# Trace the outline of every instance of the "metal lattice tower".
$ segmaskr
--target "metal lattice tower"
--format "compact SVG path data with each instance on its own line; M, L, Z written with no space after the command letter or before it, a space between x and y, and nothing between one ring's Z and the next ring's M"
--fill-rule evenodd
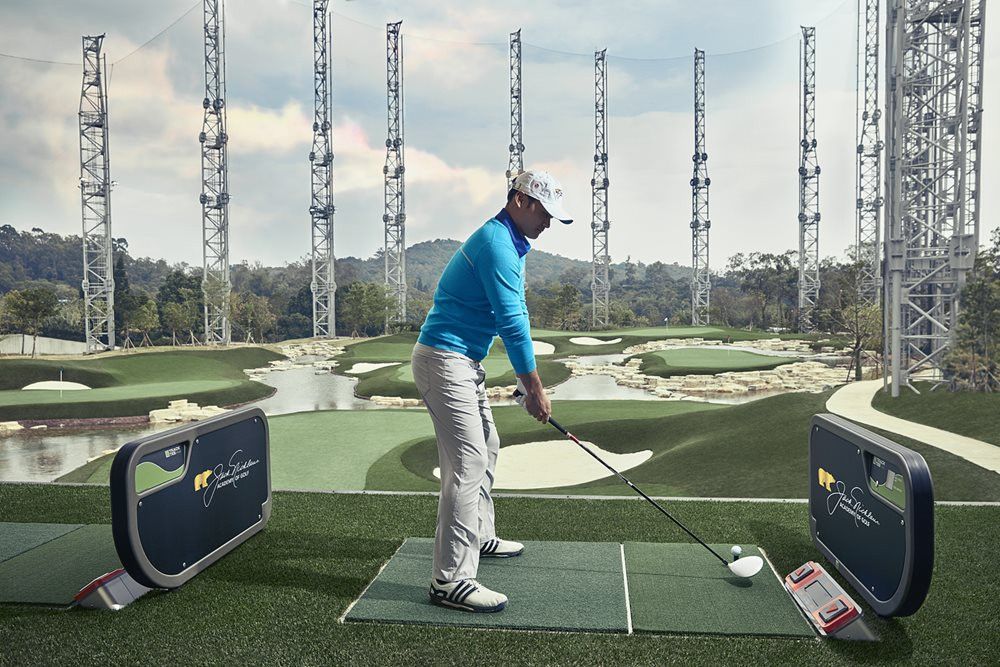
M965 200L967 204L966 220L971 222L977 244L980 237L980 149L982 140L981 129L982 105L982 83L985 10L987 0L970 0L969 39L968 98L969 125L967 131L968 140L967 151L968 162L966 175Z
M960 291L973 264L978 243L978 206L980 119L984 3L974 0L891 0L888 15L886 57L889 97L887 101L887 137L890 150L886 187L887 339L893 396L918 372L927 371L933 379L943 378L943 364L958 321Z
M225 103L224 10L223 0L203 0L205 85L203 130L200 134L202 187L201 195L203 231L203 277L205 344L229 344L231 339L230 316L230 284L228 207L229 202L226 115Z
M402 103L403 95L402 68L402 47L400 41L401 21L387 24L387 119L388 131L386 143L386 162L383 170L385 177L385 188L384 192L385 210L383 217L385 228L385 278L388 291L396 300L395 308L387 309L385 328L388 333L393 323L403 323L406 319L405 236L405 179Z
M84 296L86 349L88 353L115 348L114 291L110 202L111 187L109 161L107 91L105 87L106 64L101 53L104 35L82 37L83 61L83 74L79 115L80 141L80 186L82 207L82 239L84 274L82 288Z
M693 175L690 183L692 188L692 216L690 225L692 232L692 279L691 283L692 325L709 325L711 279L709 267L709 232L711 225L709 217L709 194L710 178L708 177L705 129L705 51L694 49L694 136Z
M313 337L336 337L335 302L335 275L333 234L332 171L334 158L331 138L329 74L330 19L327 11L328 0L314 0L313 11L314 83L314 115L312 151L308 154L311 165L311 197L309 211L311 219L312 259L312 277L311 281L313 324Z
M882 113L879 107L879 18L880 0L858 0L857 122L856 205L856 261L860 268L860 299L870 305L879 303L881 286L880 219L883 202L881 192L882 179L881 168L881 157L884 146L881 138L880 121Z
M609 327L610 280L609 276L610 260L608 252L608 231L609 227L608 212L608 161L606 101L607 83L606 50L595 51L595 139L594 172L591 183L592 187L592 325L595 330Z
M801 48L801 120L799 182L799 261L798 284L799 331L810 332L815 330L815 320L820 288L819 263L819 178L821 170L817 162L815 124L815 28L803 26Z
M523 169L523 156L524 146L523 142L521 78L522 67L521 52L521 33L520 29L510 35L509 65L510 69L510 106L511 138L509 146L509 162L506 177L509 188L512 184L515 178Z

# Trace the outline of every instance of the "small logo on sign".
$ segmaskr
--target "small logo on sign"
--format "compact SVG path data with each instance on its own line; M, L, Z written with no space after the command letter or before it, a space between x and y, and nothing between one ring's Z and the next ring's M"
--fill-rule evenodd
M209 469L195 476L194 483L194 490L197 491L203 488L208 488L208 479L214 472L210 469Z
M825 488L829 492L833 491L832 485L836 483L834 476L822 468L818 468L818 479L819 485Z

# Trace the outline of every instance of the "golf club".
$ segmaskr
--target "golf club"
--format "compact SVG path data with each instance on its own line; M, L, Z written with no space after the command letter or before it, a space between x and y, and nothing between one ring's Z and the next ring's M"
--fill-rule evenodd
M632 482L602 459L550 416L548 422L606 468L614 474L695 540L709 551L735 575L739 577L748 578L757 574L763 566L763 559L758 556L751 556L740 558L736 558L731 562L722 557L713 549L668 512L658 503L640 489ZM518 387L513 394L514 400L524 408L524 394ZM737 554L735 546L733 552Z

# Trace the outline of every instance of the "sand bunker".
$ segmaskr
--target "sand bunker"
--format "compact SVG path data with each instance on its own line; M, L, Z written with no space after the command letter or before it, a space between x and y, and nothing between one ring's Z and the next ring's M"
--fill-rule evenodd
M602 340L591 337L574 337L569 339L571 343L582 345L602 345L613 344L621 342L622 338L616 338L609 340Z
M551 488L576 485L611 476L609 471L570 440L553 440L520 444L501 448L496 465L494 489L515 490ZM653 455L649 449L626 454L617 454L605 451L590 442L582 441L588 448L621 472L633 468L647 461ZM440 479L440 471L437 467L432 471L435 477Z
M28 385L22 388L22 390L84 390L91 388L79 383L66 381L40 381Z
M555 347L553 344L541 341L536 341L532 341L535 355L547 355L555 352Z
M362 374L382 368L398 365L402 362L388 362L386 363L357 363L350 369L345 371L345 373L352 374Z

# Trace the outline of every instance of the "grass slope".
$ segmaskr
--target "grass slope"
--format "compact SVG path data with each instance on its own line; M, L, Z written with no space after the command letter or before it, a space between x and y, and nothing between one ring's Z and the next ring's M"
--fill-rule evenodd
M882 412L903 419L916 422L994 444L1000 446L1000 393L950 392L943 388L933 392L931 383L917 382L918 394L905 388L896 399L883 392L876 393L871 406Z
M184 398L203 404L230 405L250 401L269 395L273 390L268 386L248 380L242 369L262 366L282 356L262 348L239 348L227 350L178 350L111 356L88 360L49 361L45 360L0 360L0 379L5 390L0 390L0 420L129 416L146 414L151 410L165 407L169 400ZM59 392L55 391L20 391L20 387L37 380L58 378L59 368L64 368L64 380L88 384L87 380L96 381L92 390Z
M657 351L637 356L643 361L640 369L644 374L665 377L677 375L712 374L723 372L762 370L768 370L799 360L794 358L758 354L739 350L726 350L710 348L683 348Z
M688 403L642 403L605 421L595 418L596 406L572 401L554 403L553 412L557 420L583 440L588 440L611 452L624 453L650 449L654 455L645 463L628 471L627 476L649 494L674 496L801 498L808 496L808 428L812 415L823 412L830 392L819 394L796 393L777 396L741 405L707 411L655 413L663 407ZM1000 476L935 447L886 435L923 455L934 477L936 499L1000 502ZM436 490L438 482L430 473L437 464L436 442L431 438L393 449L373 465L368 474L368 489ZM531 420L519 407L495 408L494 413L504 446L558 437L554 430ZM540 490L544 493L616 495L632 494L628 487L611 477L572 487ZM613 410L621 402L611 402Z
M1 664L47 663L188 664L192 655L230 664L492 664L502 655L513 664L790 664L837 665L854 663L985 664L995 663L995 639L1000 633L1000 616L983 612L1000 594L1000 578L984 577L970 596L967 573L992 571L994 547L1000 540L1000 507L937 507L934 581L926 604L915 616L886 620L864 611L880 643L709 636L577 634L369 624L337 624L337 620L407 536L433 536L437 498L405 496L346 496L278 492L269 527L181 588L168 593L153 592L121 612L105 613L0 605ZM497 512L502 534L524 540L688 542L686 535L639 501L589 501L554 499L498 499ZM761 544L782 574L818 556L809 539L806 505L694 502L671 507L708 542ZM105 490L99 489L0 484L0 521L87 523L109 523L111 518ZM143 641L153 627L158 637L183 637L184 641Z

